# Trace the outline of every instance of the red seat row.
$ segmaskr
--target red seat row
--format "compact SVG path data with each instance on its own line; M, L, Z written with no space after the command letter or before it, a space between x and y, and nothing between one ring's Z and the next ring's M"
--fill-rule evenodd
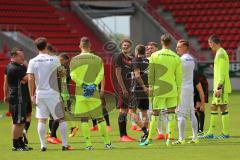
M240 42L240 35L236 34L238 35L223 35L219 36L221 40L225 42L225 41L234 42L232 41ZM198 36L198 38L197 38L199 42L207 42L209 37L207 36Z
M233 49L237 48L238 44L237 42L223 42L222 45L223 48L229 49ZM209 49L209 46L207 42L201 42L200 44L201 48L205 49Z
M213 3L215 2L201 3L184 3L180 4L166 5L164 7L165 10L172 10L170 11L179 10L198 9L217 9L215 8L221 9L232 8L239 9L240 7L240 3L239 1L233 2L230 1L226 2L221 2Z
M197 29L195 28L199 29L201 28L204 29L222 28L226 29L224 28L239 28L240 26L240 21L234 22L230 21L232 22L212 22L200 23L194 22L196 23L187 23L186 22L185 27L187 30L192 29Z
M32 5L30 6L39 5L37 6L42 5L46 5L44 6L48 5L47 1L32 0L0 0L0 4L16 5Z
M217 21L222 22L228 22L232 21L233 22L240 21L240 16L238 15L221 15L217 16L215 15L213 16L191 16L185 17L187 16L183 17L176 17L175 19L177 23L193 23L210 22L215 22Z
M218 9L195 9L179 10L175 10L173 11L173 15L174 17L191 16L205 16L209 15L207 16L220 15L238 15L240 14L240 10L235 8L226 8L220 9L216 8Z
M55 10L53 6L32 6L16 5L10 5L0 4L0 10L5 11L25 11L40 12L54 12L54 10Z
M29 12L20 11L16 12L17 11L0 11L0 17L17 17L21 18L21 17L25 18L29 17ZM58 18L58 15L54 14L50 14L47 12L32 12L31 14L31 18L47 18L45 19L54 18Z

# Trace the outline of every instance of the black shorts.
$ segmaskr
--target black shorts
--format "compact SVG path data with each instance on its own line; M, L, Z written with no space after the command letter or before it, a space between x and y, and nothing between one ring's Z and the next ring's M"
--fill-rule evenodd
M148 110L149 108L149 99L147 98L140 97L142 98L136 96L132 96L131 100L131 104L129 108L134 109L139 108L137 109L144 110Z
M117 104L115 105L117 105L117 109L128 109L130 105L130 97L126 98L127 97L124 97L122 93L115 93L115 96Z
M13 125L14 124L22 124L26 122L27 110L29 109L27 109L29 105L28 103L20 103L22 104L14 103L9 103L9 107L10 111L12 114Z
M194 96L194 107L196 107L197 102L201 102L201 98L200 98L199 94L195 95ZM205 95L205 103L208 103L208 95Z
M30 100L27 104L26 114L27 112L27 114L31 114L32 112L32 104Z

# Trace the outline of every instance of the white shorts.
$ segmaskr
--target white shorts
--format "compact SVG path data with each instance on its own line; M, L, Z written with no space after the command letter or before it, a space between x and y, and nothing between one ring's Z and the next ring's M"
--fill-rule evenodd
M193 93L185 91L182 91L181 96L180 103L176 110L177 114L180 115L184 116L185 117L190 117L194 112L194 97Z
M60 119L64 117L64 108L62 104L62 102L59 96L52 96L48 98L37 98L36 103L36 118L41 119L45 119L49 118L50 113L51 114L54 120Z

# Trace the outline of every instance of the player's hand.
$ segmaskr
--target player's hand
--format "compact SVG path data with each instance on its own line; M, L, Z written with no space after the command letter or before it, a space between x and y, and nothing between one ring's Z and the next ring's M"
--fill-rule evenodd
M123 96L126 98L130 97L129 96L129 94L127 90L125 88L123 91Z
M36 96L34 95L35 96L31 96L31 100L34 105L36 105Z
M25 84L28 83L24 80L21 80L20 82L21 84Z
M218 89L220 90L216 90L215 93L215 97L220 98L221 97L222 89Z
M8 99L9 101L8 97L4 97L4 103L8 103Z
M201 112L205 112L205 103L201 103L200 110Z
M148 95L149 95L149 88L145 87L143 87L144 92Z
M104 99L104 95L105 95L104 91L101 90L100 93L100 98L103 99Z

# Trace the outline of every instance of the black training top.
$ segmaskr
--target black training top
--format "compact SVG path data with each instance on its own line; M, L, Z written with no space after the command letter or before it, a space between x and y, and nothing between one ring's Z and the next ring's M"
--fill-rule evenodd
M9 102L12 103L19 103L20 97L22 98L22 101L28 103L30 100L30 96L28 88L28 84L21 84L20 82L24 77L26 75L27 67L24 65L18 64L14 62L11 62L6 66L5 73L7 76L7 81L9 89Z
M134 73L134 70L138 68L139 70L140 68L140 74L145 86L148 86L148 72L149 60L145 57L137 57L132 60L132 69ZM132 91L136 93L139 93L141 96L141 93L144 93L143 95L145 95L145 93L143 92L143 88L139 84L135 78L133 78L133 84L132 88L133 87Z

